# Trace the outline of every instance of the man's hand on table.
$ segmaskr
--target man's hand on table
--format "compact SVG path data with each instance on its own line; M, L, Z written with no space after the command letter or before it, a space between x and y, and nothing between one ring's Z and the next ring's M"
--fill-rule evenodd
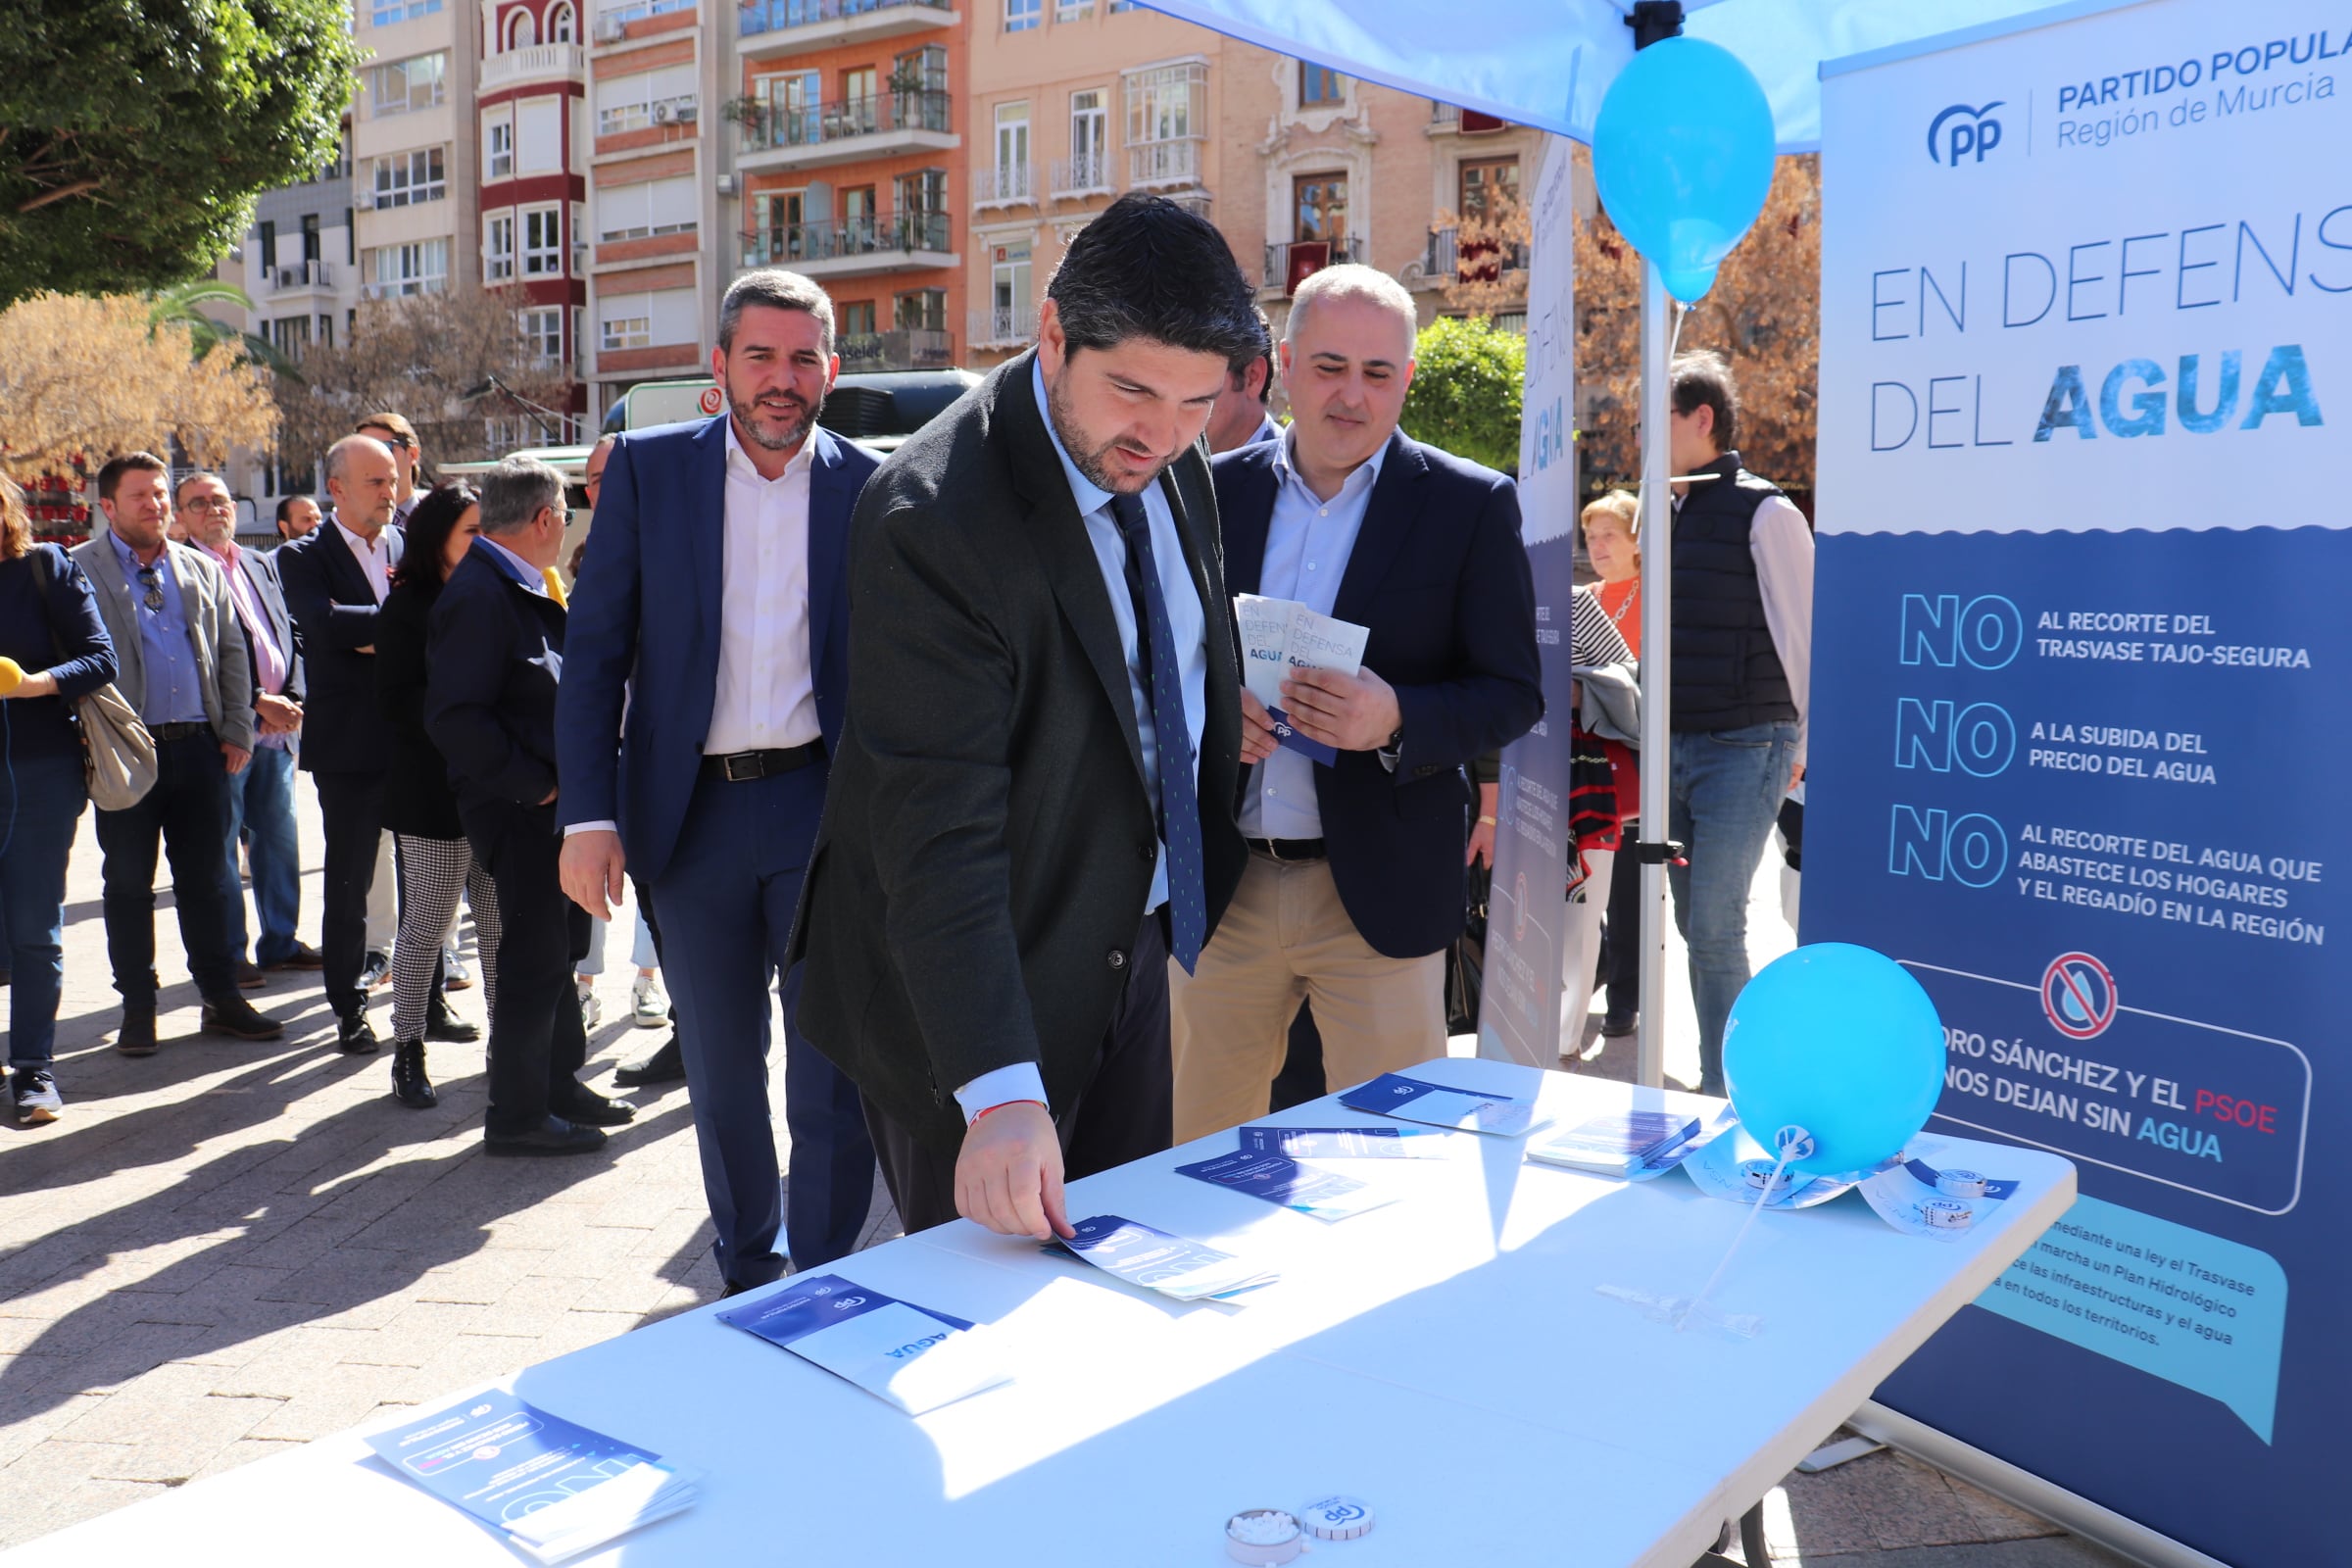
M1001 1235L1067 1239L1076 1235L1066 1220L1063 1193L1063 1162L1057 1131L1046 1107L1032 1101L1009 1102L983 1113L968 1126L956 1168L955 1189L957 1213Z

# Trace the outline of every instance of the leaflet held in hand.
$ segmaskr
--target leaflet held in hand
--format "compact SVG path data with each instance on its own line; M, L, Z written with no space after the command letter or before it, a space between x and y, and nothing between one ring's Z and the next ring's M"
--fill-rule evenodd
M513 1544L542 1563L555 1564L607 1544L628 1531L681 1511L696 1499L695 1476L653 1453L551 1415L503 1391L493 1391L367 1439L373 1451L407 1480L506 1535Z
M846 1379L907 1413L917 1415L1010 1380L991 1334L968 1321L906 1302L830 1274L795 1276L785 1287L744 1306L717 1314L719 1320L783 1348Z
M1337 763L1337 750L1298 733L1285 711L1281 683L1293 670L1304 668L1334 670L1350 675L1359 673L1369 628L1324 615L1296 601L1245 594L1235 596L1237 626L1244 653L1245 685L1268 710L1279 743L1328 766Z

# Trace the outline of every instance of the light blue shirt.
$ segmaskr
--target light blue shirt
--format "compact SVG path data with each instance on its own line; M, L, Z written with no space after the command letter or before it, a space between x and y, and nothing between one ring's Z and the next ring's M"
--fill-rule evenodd
M1125 577L1127 551L1111 510L1112 494L1088 479L1073 463L1053 423L1041 368L1033 360L1031 388L1102 571L1128 670L1131 702L1138 725L1146 786L1155 807L1158 801L1159 747L1142 668L1135 608ZM1166 497L1156 481L1141 495L1152 534L1153 556L1177 652L1195 782L1205 716L1206 616ZM968 1120L983 1110L1015 1101L1046 1099L1038 1066L1027 1061L993 1070L956 1089L956 1096ZM1168 900L1165 841L1159 847L1145 912L1156 909Z
M1317 497L1295 467L1295 435L1286 431L1280 439L1274 465L1277 489L1269 522L1258 592L1265 597L1297 600L1321 614L1331 614L1388 448L1387 442L1347 477L1337 494L1327 502ZM1242 832L1250 838L1311 839L1323 837L1313 761L1301 753L1284 747L1253 768L1239 815Z
M205 721L208 716L204 707L200 671L169 545L156 557L155 571L164 600L161 610L149 610L139 561L120 535L108 534L122 567L142 643L145 680L139 718L147 725Z

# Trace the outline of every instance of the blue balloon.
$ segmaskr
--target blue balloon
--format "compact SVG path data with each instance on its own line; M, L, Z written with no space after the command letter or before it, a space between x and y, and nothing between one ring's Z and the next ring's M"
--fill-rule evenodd
M1711 289L1717 267L1746 233L1763 207L1773 176L1777 142L1771 108L1762 87L1737 56L1716 44L1678 35L1640 51L1609 86L1598 113L1591 146L1598 195L1611 220L1642 255L1660 269L1667 290L1687 305Z
M1781 1128L1798 1125L1812 1137L1813 1148L1790 1161L1790 1168L1813 1176L1870 1171L1897 1153L1933 1113L1943 1085L1946 1041L1937 1011L1924 989L1902 966L1870 949L1827 942L1798 948L1765 967L1743 989L1731 1011L1725 1035L1724 1064L1730 1099L1744 1130L1770 1151Z

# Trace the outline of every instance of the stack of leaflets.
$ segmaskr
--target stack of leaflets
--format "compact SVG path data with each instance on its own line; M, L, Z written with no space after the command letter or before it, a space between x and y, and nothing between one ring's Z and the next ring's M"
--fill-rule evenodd
M1296 668L1333 669L1352 676L1359 671L1369 633L1368 628L1322 614L1296 601L1244 594L1235 596L1237 630L1244 651L1245 685L1267 708L1279 745L1300 752L1324 765L1337 764L1335 749L1296 733L1284 711L1280 684Z
M840 1376L909 1414L918 1415L1009 1380L993 1337L969 1321L906 1302L830 1274L796 1276L782 1289L740 1307L716 1314L720 1321L777 1345Z
M1586 1122L1528 1149L1529 1158L1597 1174L1623 1176L1696 1137L1702 1124L1697 1116L1662 1110L1636 1110L1608 1114Z
M1071 1254L1124 1282L1157 1292L1176 1300L1227 1299L1277 1281L1279 1273L1241 1261L1230 1254L1145 1224L1110 1214L1073 1221L1074 1238L1047 1244L1047 1250Z
M507 1392L493 1391L366 1440L376 1454L408 1480L504 1534L514 1545L541 1563L556 1564L609 1543L631 1530L686 1509L697 1498L696 1474L662 1460L660 1456L550 1415Z
M1518 1136L1545 1123L1538 1118L1533 1105L1501 1094L1454 1089L1395 1074L1385 1074L1339 1096L1339 1102L1349 1109L1446 1128L1503 1136Z
M1245 1126L1239 1129L1241 1151L1253 1153L1277 1153L1295 1158L1445 1158L1450 1145L1475 1140L1457 1140L1448 1132L1423 1127L1350 1127L1307 1128L1273 1126Z
M1177 1173L1263 1200L1319 1220L1338 1221L1395 1201L1395 1196L1374 1191L1365 1182L1298 1162L1282 1155L1243 1150L1207 1160L1177 1167Z

